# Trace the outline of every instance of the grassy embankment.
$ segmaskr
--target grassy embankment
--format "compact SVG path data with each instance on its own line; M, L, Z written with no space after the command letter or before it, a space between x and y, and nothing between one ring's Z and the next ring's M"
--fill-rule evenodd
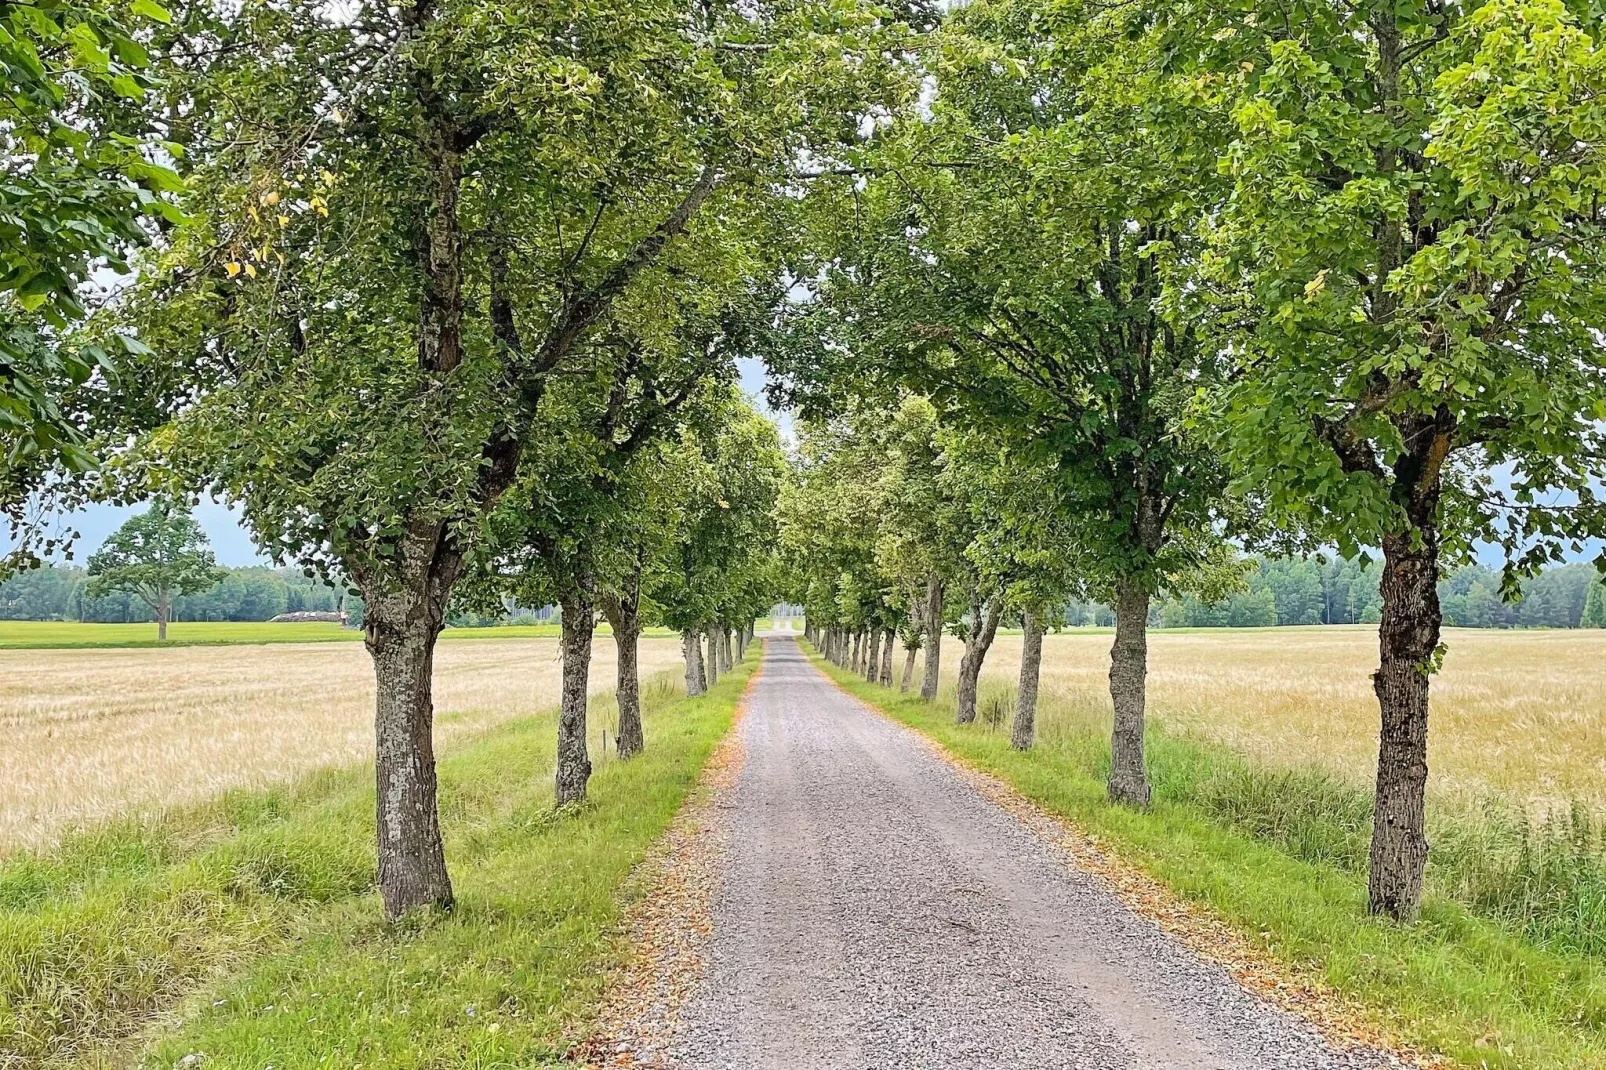
M363 632L334 623L206 622L176 622L169 625L166 643L158 642L155 624L106 624L63 621L0 621L0 649L101 648L361 641ZM555 638L561 633L559 624L513 625L473 628L447 628L442 634L443 641L474 639L508 639ZM665 629L645 629L644 636L663 637L677 634ZM597 635L612 635L605 623L597 627Z
M1024 755L1008 746L1012 692L995 683L983 693L980 723L956 727L952 686L933 705L871 684L816 659L849 692L934 739L959 757L1004 780L1045 809L1068 818L1118 855L1229 924L1296 970L1308 971L1373 1010L1377 1021L1411 1043L1442 1052L1465 1066L1537 1070L1606 1066L1606 880L1598 823L1583 814L1564 824L1533 828L1513 809L1435 816L1429 890L1420 922L1405 927L1366 918L1365 865L1372 804L1367 792L1318 768L1281 769L1246 759L1226 747L1169 734L1152 721L1148 752L1156 804L1146 813L1111 807L1105 800L1103 779L1108 767L1107 712L1044 707L1038 747Z
M551 796L555 717L548 713L502 724L451 752L440 764L442 818L459 906L450 917L417 917L394 929L383 924L375 888L371 775L363 768L313 775L285 789L230 793L215 802L76 835L51 851L15 857L0 865L0 1065L172 1065L201 1052L206 1067L474 1067L539 1065L557 1059L598 998L603 968L619 950L611 930L629 890L625 878L681 805L732 714L759 655L757 651L703 699L680 700L662 677L645 688L647 752L628 762L595 753L590 802L571 813L554 813ZM593 719L608 722L612 699L593 700Z

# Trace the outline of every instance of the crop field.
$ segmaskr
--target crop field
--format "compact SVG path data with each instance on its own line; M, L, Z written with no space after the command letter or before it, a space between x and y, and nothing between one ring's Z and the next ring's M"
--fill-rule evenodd
M1606 809L1606 631L1447 629L1445 665L1434 679L1430 748L1431 787L1441 801L1470 802L1492 794L1534 810L1576 800ZM1228 745L1243 754L1284 766L1321 766L1344 777L1369 783L1375 771L1378 711L1370 680L1378 658L1375 628L1358 626L1261 629L1207 629L1151 633L1148 690L1151 715L1170 729ZM1085 731L1090 718L1104 731L1108 718L1108 631L1071 631L1045 637L1039 729L1046 743L1056 731ZM1015 684L1019 669L1020 635L1002 634L987 657L982 678L996 695ZM944 676L951 687L963 650L949 637L943 651Z
M374 678L370 660L359 643L309 643L126 650L108 649L0 651L0 812L0 852L48 841L65 826L95 822L133 810L196 801L229 789L283 781L305 771L372 759ZM436 673L437 738L444 747L502 721L554 707L559 697L558 646L552 639L465 640L439 646ZM644 679L679 661L679 640L643 638L640 668ZM614 644L604 637L593 646L592 691L611 690L615 674Z

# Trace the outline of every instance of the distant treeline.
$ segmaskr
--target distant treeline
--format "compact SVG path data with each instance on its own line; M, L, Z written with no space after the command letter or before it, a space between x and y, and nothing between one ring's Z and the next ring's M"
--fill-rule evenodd
M1165 598L1151 612L1151 625L1167 627L1265 627L1283 625L1377 623L1380 610L1380 564L1356 559L1256 558L1245 589L1210 605L1191 595ZM1465 627L1606 627L1606 592L1592 563L1557 565L1524 582L1521 601L1501 602L1499 572L1479 565L1463 566L1437 585L1446 625ZM227 577L205 593L174 598L174 621L264 621L288 611L346 611L355 627L362 621L361 599L292 569L249 567L229 569ZM154 619L151 609L135 596L116 594L91 599L85 592L87 573L79 567L47 565L0 581L0 620L65 620L101 623L147 623ZM462 627L555 620L557 614L550 607L491 617L457 611L449 623ZM1071 625L1113 626L1113 612L1103 603L1074 601L1066 607L1065 622Z
M1210 605L1191 595L1165 598L1151 612L1153 625L1168 627L1263 627L1285 625L1375 623L1379 620L1381 563L1357 559L1257 558L1244 590ZM1523 598L1509 604L1500 599L1500 573L1480 565L1464 565L1437 585L1446 626L1490 628L1523 627L1606 627L1606 596L1593 563L1557 565L1522 583ZM1077 602L1067 608L1067 624L1113 626L1113 612L1104 604Z
M264 621L286 612L303 611L348 612L355 623L361 619L360 600L295 569L250 567L229 569L226 577L203 594L175 596L172 619L176 621ZM62 620L101 623L145 623L155 620L152 609L132 594L86 595L88 573L80 567L48 565L16 574L0 583L0 620Z

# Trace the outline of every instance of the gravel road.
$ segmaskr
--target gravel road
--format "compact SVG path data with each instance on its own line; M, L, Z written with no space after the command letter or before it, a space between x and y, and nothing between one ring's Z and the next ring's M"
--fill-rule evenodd
M731 828L705 978L686 1006L672 1061L692 1070L986 1070L990 1068L1077 1068L1081 1070L1354 1069L1397 1065L1379 1052L1334 1051L1305 1024L1261 1001L1127 908L1095 879L1069 867L1061 851L972 787L909 731L862 708L810 665L790 638L772 638L741 729L747 758L726 812Z

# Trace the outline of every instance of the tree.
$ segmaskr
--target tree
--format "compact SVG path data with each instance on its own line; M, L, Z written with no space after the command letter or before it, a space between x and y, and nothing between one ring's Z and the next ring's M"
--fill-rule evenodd
M1581 627L1592 628L1606 628L1606 594L1603 594L1603 583L1597 578L1589 587L1581 619Z
M11 520L14 547L0 563L0 570L32 560L36 547L47 552L58 547L28 515L28 495L52 467L84 472L94 464L72 395L99 371L113 367L113 353L140 349L128 335L112 335L109 348L92 339L64 339L64 333L86 314L81 290L97 266L126 271L126 254L147 237L138 222L147 213L175 222L179 215L159 195L178 189L178 178L166 167L150 162L157 148L140 104L152 84L147 50L141 42L151 24L169 20L165 9L153 0L136 0L123 12L105 4L24 2L0 7L0 69L6 71L0 101L0 283L0 508Z
M646 573L643 592L656 620L682 634L686 658L688 694L702 694L717 673L727 626L749 626L761 607L774 601L774 592L767 587L775 515L787 468L774 424L756 412L741 392L727 386L712 418L683 429L676 468L680 500L679 521L656 563ZM706 634L711 654L705 662L700 640Z
M1011 746L1028 751L1035 741L1035 717L1044 633L1066 599L1082 591L1081 560L1077 539L1077 527L1061 498L1057 467L1011 449L1007 444L972 433L951 439L946 453L952 465L970 471L975 482L968 505L976 527L964 554L979 572L982 586L998 589L1000 608L1020 615L1023 641L1015 716L1011 731ZM967 689L973 717L976 683L984 648L976 660Z
M194 594L209 589L227 574L218 568L204 532L181 501L161 495L153 500L148 509L125 522L89 559L90 581L87 592L92 598L114 592L135 595L155 612L159 640L165 640L173 598L177 595Z
M1368 909L1403 920L1416 914L1428 849L1424 826L1430 679L1442 656L1438 578L1477 539L1505 545L1510 591L1520 575L1601 526L1594 492L1606 405L1606 363L1598 331L1606 312L1606 267L1600 257L1606 172L1598 145L1606 120L1606 55L1570 7L1552 0L1497 0L1484 4L1306 3L1182 9L1160 35L1210 42L1176 72L1183 83L1209 72L1237 129L1223 164L1233 184L1209 228L1211 247L1193 291L1213 296L1224 326L1219 344L1238 358L1227 407L1227 448L1244 482L1262 490L1273 513L1352 553L1366 545L1382 547L1380 663L1374 679L1381 721ZM1515 491L1504 494L1484 472L1507 465Z
M793 395L806 406L843 379L859 384L892 379L960 412L1055 466L1090 574L1114 595L1117 635L1111 652L1110 688L1115 714L1109 794L1117 802L1146 806L1150 795L1143 750L1149 604L1159 588L1174 585L1219 538L1227 473L1195 424L1193 403L1219 376L1222 355L1189 328L1187 310L1166 284L1199 244L1191 225L1219 188L1215 150L1221 128L1178 104L1187 94L1165 78L1166 54L1154 37L1131 42L1125 10L1073 3L1044 18L1032 4L972 3L951 15L930 76L936 92L929 105L896 117L876 156L848 180L816 182L823 252L794 274L819 281L806 320L826 342L813 357L784 364Z
M478 555L485 521L542 443L532 431L551 383L591 368L591 347L615 316L640 326L698 282L697 265L730 263L719 251L749 222L744 202L770 197L801 155L829 159L866 99L889 84L873 36L883 28L850 3L825 11L810 1L699 6L695 18L669 0L618 0L577 12L540 8L515 19L487 0L364 3L333 21L325 5L292 0L191 10L170 54L170 136L187 150L189 217L130 297L143 340L160 354L146 364L142 395L165 397L170 425L147 439L159 462L236 502L270 555L347 575L363 596L365 638L375 666L379 882L387 915L453 904L435 802L432 687L434 646L458 580Z
M489 518L488 548L479 582L479 601L494 604L509 596L535 605L554 599L562 608L563 686L559 717L555 798L559 807L584 799L591 770L586 737L590 651L598 610L610 618L618 651L619 752L627 757L643 748L637 664L642 578L649 556L662 547L666 525L672 527L679 504L662 501L657 484L671 467L657 447L661 436L678 434L677 411L702 386L708 387L711 409L728 396L728 364L709 359L720 343L703 335L682 339L671 329L677 342L668 353L654 353L637 340L624 340L601 350L591 375L552 385L532 430L547 447L524 463L520 479Z

